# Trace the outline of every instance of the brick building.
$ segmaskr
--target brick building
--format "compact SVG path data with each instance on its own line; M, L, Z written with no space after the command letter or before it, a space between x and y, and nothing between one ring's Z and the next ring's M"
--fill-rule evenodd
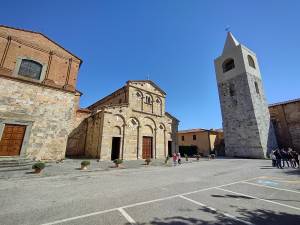
M274 125L276 135L278 144L280 148L288 148L290 147L299 152L300 152L300 99L296 99L288 101L282 102L269 105L269 109L272 121Z
M91 115L81 122L77 128L73 131L69 137L67 151L67 156L86 156L106 160L111 160L119 158L125 159L158 158L165 158L166 155L178 150L177 140L176 135L178 127L178 120L165 111L166 93L152 81L146 80L133 80L126 83L123 87L119 89L88 107L86 108L91 111Z
M41 159L61 159L65 157L65 153L67 138L76 122L76 114L80 115L86 113L78 111L80 92L76 90L76 84L78 71L82 62L79 58L44 35L40 33L3 26L0 26L0 156L17 156Z

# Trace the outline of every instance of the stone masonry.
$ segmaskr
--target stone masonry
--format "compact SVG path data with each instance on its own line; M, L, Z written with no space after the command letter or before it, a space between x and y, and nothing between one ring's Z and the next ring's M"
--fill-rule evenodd
M152 158L165 158L168 153L168 148L171 147L173 152L178 151L176 135L179 121L168 113L165 112L165 98L166 94L157 86L151 81L128 81L125 86L108 96L100 100L88 108L91 112L91 116L85 119L80 127L69 138L69 144L67 150L68 155L83 154L87 156L104 160L111 160L112 140L115 137L119 137L121 141L119 149L120 154L120 158L127 159L138 159L142 158L143 146L143 137L151 137L152 141L153 151ZM80 149L75 149L70 145L77 140L79 136L84 145L79 145Z
M270 116L266 99L264 93L258 63L255 54L244 46L238 43L231 33L228 34L222 55L215 60L215 67L217 76L219 95L221 107L225 140L226 155L231 156L255 158L263 158L267 156L270 150L277 147L276 139L272 125L270 122Z

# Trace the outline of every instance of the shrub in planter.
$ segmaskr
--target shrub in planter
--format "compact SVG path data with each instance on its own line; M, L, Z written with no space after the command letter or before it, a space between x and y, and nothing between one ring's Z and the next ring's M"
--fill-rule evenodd
M82 161L81 164L81 170L85 170L88 168L86 167L90 165L90 161L84 160L86 161Z
M115 163L116 167L118 167L120 166L118 165L123 163L123 160L121 159L115 159L113 162Z
M33 164L32 169L36 170L35 171L35 173L40 173L45 167L45 163L41 162L36 162L38 163Z
M151 160L152 159L149 158L145 159L146 166L147 165L149 165L151 161Z
M187 162L188 160L188 155L186 154L184 154L184 156L186 160Z
M165 159L165 164L167 164L170 158L168 155Z

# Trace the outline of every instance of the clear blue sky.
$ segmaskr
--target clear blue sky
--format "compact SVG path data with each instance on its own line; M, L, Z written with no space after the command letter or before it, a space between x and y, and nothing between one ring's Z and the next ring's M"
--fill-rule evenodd
M145 79L149 73L150 78L167 92L167 110L179 119L181 129L192 128L221 128L221 116L213 62L221 53L226 36L225 27L230 24L231 30L237 39L256 53L259 61L268 102L272 103L300 97L300 1L294 0L270 1L254 0L250 1L208 0L136 0L62 1L34 1L2 1L1 6L0 23L6 25L42 32L84 60L79 73L78 89L84 93L81 99L81 106L84 107L109 94L123 85L127 80L138 79Z

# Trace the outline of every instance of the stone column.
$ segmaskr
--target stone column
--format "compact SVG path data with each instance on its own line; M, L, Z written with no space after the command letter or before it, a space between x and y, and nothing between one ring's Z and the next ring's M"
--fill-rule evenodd
M121 149L122 149L121 157L123 160L124 155L124 151L125 147L124 148L125 142L125 132L126 124L124 123L122 127L123 127L122 138L122 145Z
M142 128L141 130L142 126L138 126L138 132L139 130L138 135L138 158L141 159L142 157L142 153L143 149L142 147L143 143Z
M157 145L156 147L157 137L157 128L154 128L154 134L153 143L154 157L156 160L157 151L156 153Z

